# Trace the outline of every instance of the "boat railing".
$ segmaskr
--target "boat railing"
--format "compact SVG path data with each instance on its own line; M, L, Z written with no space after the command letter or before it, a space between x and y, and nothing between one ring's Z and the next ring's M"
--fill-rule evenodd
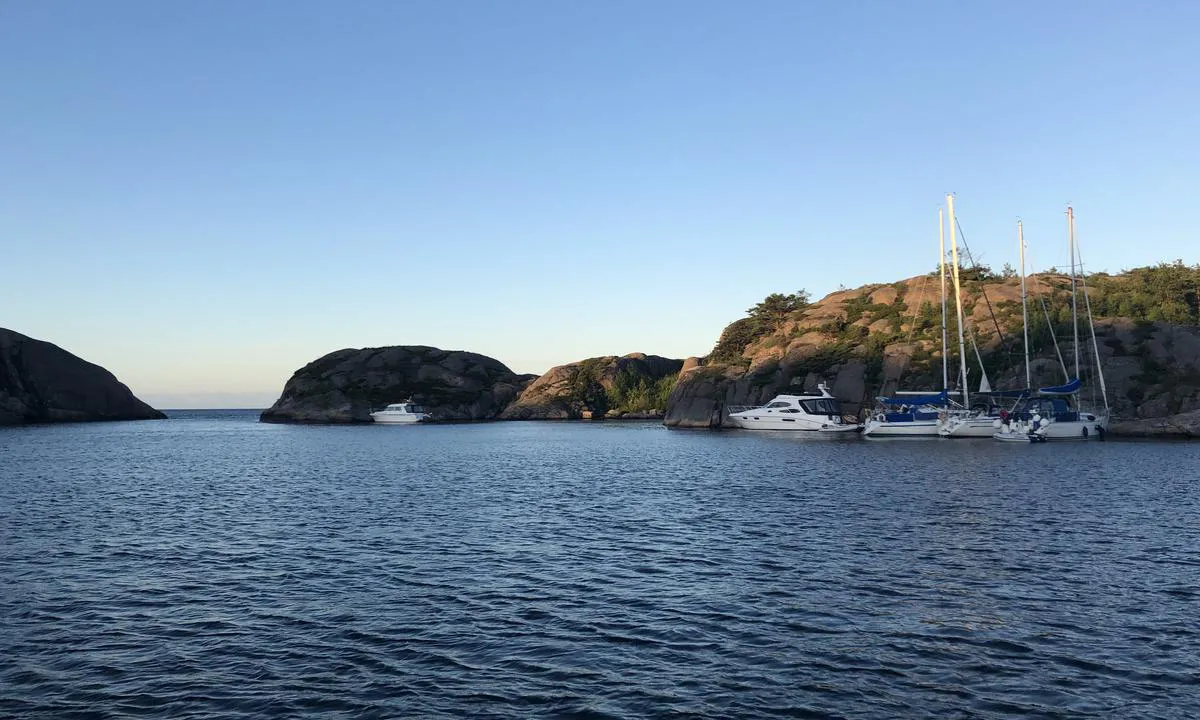
M730 405L725 407L730 415L751 410L756 410L765 408L765 405Z

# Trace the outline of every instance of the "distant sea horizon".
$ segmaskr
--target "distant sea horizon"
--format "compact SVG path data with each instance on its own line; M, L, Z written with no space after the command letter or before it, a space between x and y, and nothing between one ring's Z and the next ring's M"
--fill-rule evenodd
M130 388L138 398L155 408L165 412L171 409L186 410L264 409L270 407L279 397L279 392L268 393L262 392L222 392L212 393L206 392L174 393L139 392L134 388Z

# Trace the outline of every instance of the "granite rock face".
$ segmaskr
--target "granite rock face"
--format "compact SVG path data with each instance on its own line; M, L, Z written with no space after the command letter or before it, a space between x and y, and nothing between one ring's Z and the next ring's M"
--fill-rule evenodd
M135 397L129 389L104 368L84 360L50 343L30 338L14 331L0 328L0 425L55 422L163 419L167 416Z
M874 397L901 389L934 391L941 388L942 352L938 314L940 299L936 275L836 292L797 311L768 331L744 335L746 318L729 325L709 357L689 359L669 399L664 425L709 428L728 427L729 406L762 404L781 392L814 391L818 382L824 381L849 415L860 415L872 407ZM1196 411L1200 411L1200 327L1107 316L1094 322L1098 350L1093 350L1087 322L1080 325L1080 355L1085 389L1079 400L1091 409L1104 406L1099 378L1091 370L1097 353L1104 376L1113 435L1197 437ZM1020 291L1014 278L998 278L965 292L964 311L994 389L1025 387L1020 339ZM1034 387L1062 384L1066 378L1047 336L1031 361ZM1030 276L1029 291L1047 295L1070 281L1058 274ZM1067 363L1072 364L1074 350L1069 336L1057 338ZM968 349L972 390L978 386L979 370L972 351ZM952 346L949 373L953 388L958 371L957 349ZM1007 338L995 331L1005 325Z
M673 382L684 361L639 353L624 356L602 356L552 368L529 385L514 402L501 413L501 419L530 420L600 418L654 419L661 418L665 409L665 384ZM656 402L659 390L662 394L661 402Z
M498 360L475 353L443 350L425 346L394 346L390 347L339 350L322 357L300 369L286 383L280 398L259 417L264 422L299 423L371 423L370 412L390 404L410 400L422 405L438 421L464 421L494 419L536 376L516 374Z

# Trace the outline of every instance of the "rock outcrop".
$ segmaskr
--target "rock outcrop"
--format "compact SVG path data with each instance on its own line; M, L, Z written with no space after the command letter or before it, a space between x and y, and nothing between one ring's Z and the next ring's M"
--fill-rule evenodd
M618 418L657 419L663 416L667 395L683 365L683 361L638 353L621 357L609 356L593 358L552 368L529 385L516 400L499 415L503 419L583 419Z
M727 427L730 406L760 404L786 389L812 391L824 380L850 415L870 407L874 396L902 389L941 388L941 343L939 290L936 273L893 283L839 291L797 310L768 326L746 317L728 326L709 357L688 361L668 402L664 424L681 427ZM1200 327L1192 324L1108 316L1096 320L1095 332L1113 418L1111 435L1200 435ZM1017 278L990 277L966 282L964 292L965 325L978 343L993 388L1025 386L1021 344L1020 292ZM1030 305L1034 386L1060 385L1065 380L1043 316L1058 327L1058 345L1070 366L1073 355L1069 327L1068 278L1055 272L1029 277L1030 295L1047 301L1049 310L1043 311L1039 300ZM1139 290L1122 291L1123 276L1104 276L1104 292L1087 289L1094 308L1136 306ZM1095 364L1089 327L1080 321L1080 352L1088 401L1103 404L1099 381L1087 371ZM1196 313L1194 294L1186 288L1177 314ZM980 375L972 350L968 349L971 383L976 386ZM1148 270L1131 271L1129 286L1141 286ZM951 386L957 374L957 351L951 348ZM950 337L958 336L951 303ZM1159 268L1158 272L1175 272L1179 266Z
M129 389L104 368L84 360L50 343L30 338L10 330L0 328L0 425L53 422L162 419L166 416L135 397Z
M396 346L390 347L340 350L326 355L298 370L286 383L280 398L259 417L265 422L318 423L371 423L370 411L410 399L424 407L437 421L464 421L494 419L536 376L517 375L499 361L479 354L461 351L448 351L426 346Z

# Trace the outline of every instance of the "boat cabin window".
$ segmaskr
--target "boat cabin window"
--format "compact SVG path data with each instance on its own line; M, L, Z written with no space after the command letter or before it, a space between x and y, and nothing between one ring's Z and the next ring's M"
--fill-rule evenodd
M820 399L807 400L801 401L801 405L808 414L817 415L841 415L840 403L837 399L829 398L818 398Z
M783 401L776 401L770 403L765 407L772 408L781 408L790 406L790 403Z

